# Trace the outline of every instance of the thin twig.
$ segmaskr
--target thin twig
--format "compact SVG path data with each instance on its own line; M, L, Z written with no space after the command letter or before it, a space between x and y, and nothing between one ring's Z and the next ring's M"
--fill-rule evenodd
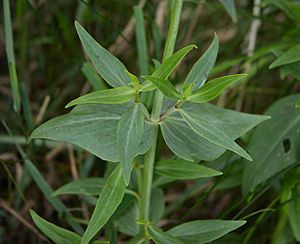
M253 55L255 48L257 39L257 35L259 28L261 25L261 21L259 17L261 13L261 0L254 0L253 13L252 11L254 19L252 21L249 33L248 32L247 39L248 45L246 51L248 57L250 57ZM239 86L239 95L237 99L236 106L235 105L236 110L241 111L243 108L244 101L246 93L245 91L246 83L245 81L244 83ZM247 61L244 65L244 72L247 73L251 69L252 63Z
M76 161L72 145L70 144L68 144L68 152L70 163L70 165L72 176L74 180L78 180L79 178L79 174L77 168Z
M109 51L115 54L116 55L118 55L128 48L128 42L124 42L124 38L125 36L127 40L130 40L132 37L134 32L135 20L134 16L132 16L124 29L122 33L116 40L114 44L113 44L109 47ZM140 0L139 5L143 8L147 0Z
M183 42L185 45L191 41L191 39L193 32L196 27L200 16L202 12L203 6L206 0L200 0L195 11L194 12L189 28L184 40L184 42Z
M44 236L39 233L37 229L33 226L25 219L20 215L5 202L4 200L0 199L0 207L7 211L9 213L25 226L36 234L41 240L46 241L48 240L44 237Z
M38 115L37 115L35 120L36 124L40 124L42 121L45 113L48 107L50 100L50 96L48 95L46 95L43 102L39 112Z
M73 179L75 180L79 180L79 173L77 167L76 159L74 154L73 147L71 144L68 144L68 153L70 162L70 166ZM88 213L88 208L85 202L81 201L81 208L83 216L85 220L89 220L90 217ZM82 200L83 200L81 196L80 198Z

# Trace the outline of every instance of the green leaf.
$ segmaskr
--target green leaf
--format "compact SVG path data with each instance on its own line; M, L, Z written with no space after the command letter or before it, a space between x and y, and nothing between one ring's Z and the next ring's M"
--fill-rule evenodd
M215 159L225 152L223 148L211 143L205 139L199 136L189 126L182 117L179 112L175 112L170 115L166 117L160 125L164 139L169 148L179 157L189 161L194 161L203 160L210 161Z
M186 100L197 103L204 103L209 101L215 98L228 86L234 82L235 82L241 79L247 75L245 74L237 74L233 75L230 75L218 78L215 79L210 81L190 95L186 98Z
M179 157L189 161L205 160L210 161L217 158L225 151L222 147L215 144L200 136L188 125L179 112L175 111L164 119L160 125L161 125L163 136L167 144L174 153ZM184 109L197 116L201 116L207 126L208 129L214 131L216 130L221 131L220 137L222 137L224 133L231 138L232 141L244 134L258 124L270 117L268 116L254 115L236 112L231 110L223 109L208 103L198 104L188 102L183 105Z
M246 223L246 221L241 221L219 220L197 220L182 224L171 229L167 233L171 235L179 238L185 241L185 243L195 243L193 244L202 243L206 243L217 239L236 229L240 227Z
M300 22L300 7L298 3L292 1L284 0L266 0L262 2L265 5L270 5L270 4L274 5L280 9L291 19L296 22Z
M177 100L181 98L181 96L177 91L176 89L170 81L158 78L157 78L150 76L143 76L143 78L149 81L155 85L165 96L171 99L175 99Z
M7 60L9 71L12 93L14 110L17 112L20 110L20 101L19 84L16 70L16 66L14 52L14 48L13 33L11 20L10 9L10 1L8 0L3 0L3 7L4 25L5 39Z
M77 180L64 185L55 191L52 195L54 196L75 194L76 195L80 194L87 195L99 195L104 185L105 180L103 178L99 178L93 177L95 178L86 178Z
M300 190L299 184L292 189L291 194L291 202L288 203L288 214L289 222L291 226L295 237L298 242L300 241L300 200L299 196Z
M151 223L158 224L161 219L163 216L165 208L165 202L163 190L160 188L154 188L151 193L150 212L150 219Z
M162 79L166 80L172 72L185 56L185 55L197 46L194 45L190 45L188 46L183 48L178 51L168 58L152 73L151 77L159 78ZM145 81L142 86L141 91L150 91L156 88L155 87L151 82L149 82Z
M236 9L235 5L234 0L220 0L221 3L224 7L226 11L229 15L234 23L235 22L237 21Z
M91 83L94 89L95 90L99 90L106 89L106 84L103 79L99 76L92 64L88 62L84 62L82 66L81 71L85 76L87 80Z
M298 95L292 95L281 99L276 102L264 113L273 117L268 121L262 124L256 128L250 140L248 150L253 157L254 163L246 163L244 170L242 187L245 194L254 190L257 186L296 162L299 160L299 153L298 149L300 134L299 128L300 124L300 117L299 110L295 108L295 104L298 98Z
M299 95L296 103L296 108L300 108L300 97Z
M81 240L81 237L77 234L66 229L57 226L45 220L32 210L30 210L30 213L32 218L34 222L41 231L50 239L55 243L62 244L79 244Z
M182 160L163 160L156 163L155 168L155 172L160 175L175 179L183 180L194 179L205 178L210 177L217 176L222 174L222 172L215 170L209 168L198 164L189 162Z
M143 138L144 130L144 123L145 123L143 111L142 110L140 104L135 104L131 107L123 114L118 126L117 133L118 153L119 151L120 162L122 166L124 178L126 185L129 185L133 161L139 149L139 146Z
M122 201L126 188L124 180L121 166L119 164L107 179L98 199L97 203L90 220L87 228L82 238L81 243L84 244L88 243L108 221Z
M44 196L47 200L60 215L64 214L69 217L72 217L67 208L64 204L59 198L52 195L53 191L49 184L47 182L43 177L39 171L32 162L27 155L23 150L17 143L16 145L18 150L21 156L24 161L26 169L27 169L35 183L43 194ZM78 232L82 231L81 230L80 226L76 223L67 218L67 221L72 228Z
M85 149L104 160L115 162L120 161L117 149L117 130L119 121L124 113L128 110L128 105L112 105L90 104L84 105L77 105L70 113L54 118L43 124L34 130L29 140L37 138L42 138L73 143ZM153 134L153 127L149 123L145 123L145 127L143 139L136 154L142 154L146 152L150 145L149 137Z
M185 243L181 240L169 234L164 232L160 229L152 225L149 225L149 228L148 228L150 236L153 241L158 244L183 244Z
M300 80L300 61L289 64L285 65L284 65L280 67L280 75L281 79L284 79L289 75L293 76L296 80Z
M75 26L79 37L85 50L90 58L95 67L97 71L106 82L110 85L114 87L125 86L131 82L130 78L128 76L125 72L126 68L121 62L98 43L76 20L75 22Z
M288 64L293 63L299 61L300 61L300 44L296 45L285 52L276 59L269 67L271 69L279 66Z
M148 74L148 61L147 40L145 31L144 20L143 11L141 6L139 5L138 5L134 7L135 27L136 42L138 55L138 59L140 71L141 74L146 75Z
M204 85L205 81L207 80L210 73L216 61L217 56L219 47L219 41L217 35L215 34L214 40L210 46L197 62L194 64L187 77L185 81L184 87L188 86L189 84L193 84L193 89L197 89Z
M120 216L114 223L118 228L119 231L124 234L131 236L136 236L139 232L139 226L136 221L138 219L139 215L139 210L138 206L135 201L125 212L125 213Z
M227 133L222 125L222 120L218 121L208 119L206 116L199 112L195 113L190 109L186 108L182 108L180 111L181 115L188 124L197 134L210 142L227 149L234 152L252 162L251 156L235 142Z
M217 108L216 106L209 104L205 104L185 103L179 111L183 118L187 123L197 134L210 142L219 146L230 150L244 157L249 160L252 158L240 147L233 141L237 138L242 135L255 126L261 122L269 118L268 116L263 116L246 114L224 109Z
M117 88L101 90L90 93L89 93L71 101L65 107L67 108L75 105L82 104L119 104L124 103L130 101L135 93L135 90L131 87L125 86L123 87L117 87Z

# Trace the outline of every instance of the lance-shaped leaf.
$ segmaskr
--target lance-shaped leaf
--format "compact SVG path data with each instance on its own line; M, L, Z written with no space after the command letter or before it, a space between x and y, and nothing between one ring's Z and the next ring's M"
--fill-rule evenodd
M105 181L103 178L100 178L95 177L91 178L86 178L77 180L66 184L59 188L52 194L53 196L64 195L71 195L75 194L75 195L79 194L90 195L99 195L104 185Z
M212 143L224 148L228 149L247 159L251 161L251 158L234 140L261 122L269 118L269 116L249 115L251 114L240 113L224 109L217 108L215 105L205 104L185 103L180 110L180 113L189 126L200 136Z
M176 89L170 81L159 78L154 77L150 76L144 76L142 77L146 79L155 85L165 96L171 99L175 99L177 100L181 98L181 96L177 91Z
M182 224L171 229L167 233L175 237L182 239L186 243L193 243L197 244L210 242L219 238L236 229L240 227L246 223L246 221L242 221L220 220L197 220Z
M192 129L198 134L212 143L225 148L229 150L234 152L250 161L252 161L252 160L249 154L243 149L233 140L230 137L224 130L225 129L220 126L213 126L215 125L214 121L209 121L199 113L200 114L195 114L188 111L184 109L183 108L180 112L182 116Z
M225 149L216 145L212 143L195 133L185 121L182 117L179 112L174 112L165 118L160 125L164 139L169 148L179 157L186 160L191 161L205 160L208 161L214 160L224 153Z
M34 222L41 231L50 239L55 243L78 244L80 244L81 238L79 235L66 229L57 226L45 220L32 210L30 210L30 213L32 218Z
M131 81L127 74L123 71L127 70L125 66L114 56L99 44L77 21L75 21L75 26L80 39L83 46L88 56L89 56L97 71L106 82L110 85L114 87L124 86L130 83Z
M101 90L90 93L82 96L69 102L65 107L67 108L75 105L82 104L119 104L124 103L130 101L135 93L135 91L132 87L124 86L122 87L117 87L117 88Z
M300 44L296 45L285 52L269 66L270 69L283 65L289 64L292 63L299 61L300 61Z
M226 11L229 15L234 23L235 22L237 21L236 7L235 6L234 0L220 0L221 3L224 7Z
M289 200L293 199L292 201L288 203L288 212L289 222L291 226L295 237L298 242L300 241L300 199L299 197L300 189L299 185L296 185L292 190L291 188L290 198Z
M207 80L210 73L216 61L217 56L219 47L219 41L217 35L215 34L214 40L210 46L197 62L194 64L187 77L185 81L185 87L189 85L189 84L193 84L193 89L197 89L201 87L205 82Z
M149 233L150 236L153 241L158 244L184 244L184 242L180 239L173 236L152 225L150 225L148 229Z
M122 201L126 188L123 176L122 169L121 165L118 165L107 179L98 199L97 203L90 220L87 228L82 238L81 243L84 244L88 243L107 222L116 210Z
M122 165L123 173L126 185L129 184L132 167L133 160L137 153L140 144L143 138L144 130L144 115L140 104L135 104L129 108L123 115L118 125L117 136L118 149L120 161L121 165Z
M70 113L54 118L41 125L33 131L30 139L41 138L60 141L69 142L79 146L85 149L104 160L115 162L120 161L117 149L117 130L119 121L124 113L128 110L128 105L113 105L93 104L77 105ZM145 127L143 139L139 146L139 150L136 151L136 155L145 153L151 144L149 139L153 133L153 128L149 123L145 123Z
M287 16L288 17L295 22L299 22L300 8L300 7L298 3L294 1L280 0L266 0L262 2L263 6L270 5L274 5L278 8L282 10Z
M182 160L163 160L156 163L155 168L155 172L160 175L175 179L183 180L194 179L205 178L210 177L217 176L222 174L222 172L203 166L196 163L193 163Z
M186 100L197 103L204 103L209 101L215 98L228 86L234 82L235 82L241 79L247 75L245 74L237 74L233 75L230 75L214 79L210 81L187 97Z
M248 150L253 157L254 163L245 162L242 187L245 194L251 192L259 185L295 163L299 161L299 143L300 133L299 129L300 125L300 116L299 109L295 108L295 104L298 98L298 95L293 95L283 98L274 103L266 112L266 114L271 116L272 118L256 128L249 143Z
M167 79L172 72L185 56L191 50L197 46L194 45L190 45L188 46L183 48L178 51L168 58L152 73L151 77L159 78L163 79ZM141 91L150 91L154 89L155 89L155 85L148 81L145 81L142 86Z

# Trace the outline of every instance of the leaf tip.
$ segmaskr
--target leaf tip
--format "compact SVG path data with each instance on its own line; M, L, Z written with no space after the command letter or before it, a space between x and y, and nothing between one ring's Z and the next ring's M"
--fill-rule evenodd
M74 105L72 101L68 103L67 103L64 108L68 108Z
M217 32L214 32L214 41L217 41L219 44L219 38Z

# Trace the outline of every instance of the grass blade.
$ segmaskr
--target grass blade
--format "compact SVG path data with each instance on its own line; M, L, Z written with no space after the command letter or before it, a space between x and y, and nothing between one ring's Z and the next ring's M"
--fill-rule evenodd
M6 51L10 77L11 85L13 100L13 106L15 111L18 112L20 111L20 97L18 85L18 79L17 75L16 68L14 53L13 39L12 28L10 10L9 0L3 0L4 23L5 35Z
M147 44L146 35L144 25L144 19L142 9L140 5L134 7L134 13L136 25L135 26L136 39L138 56L138 60L141 74L146 75L148 74L148 63L149 57L148 59Z

